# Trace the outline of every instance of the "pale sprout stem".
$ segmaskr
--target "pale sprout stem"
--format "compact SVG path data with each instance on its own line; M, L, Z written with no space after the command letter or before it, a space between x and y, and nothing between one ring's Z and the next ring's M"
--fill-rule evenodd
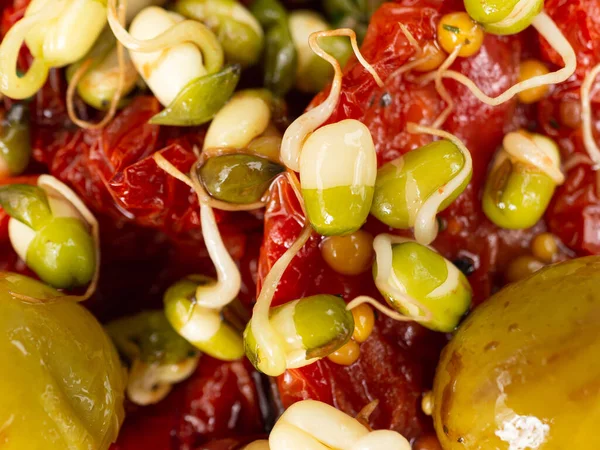
M441 204L453 194L468 178L472 171L472 160L470 152L462 142L455 136L447 132L441 130L423 126L409 122L407 125L407 132L417 134L428 134L442 138L450 141L457 146L464 158L464 163L460 171L449 181L434 192L423 204L416 215L414 227L415 238L420 244L428 245L436 238L438 231L438 227L436 217Z
M448 92L443 83L443 74L456 60L463 44L458 45L440 66L435 73L435 83L436 89L441 98L447 103L447 106L437 119L432 123L432 128L440 128L454 109L454 103L452 97Z
M207 195L199 186L200 182L194 169L191 180L168 161L162 155L155 153L153 158L159 167L170 175L183 182L196 192L200 206L200 210L203 238L212 261L216 268L218 282L214 285L206 286L200 285L197 291L195 304L203 307L220 310L232 301L237 295L241 287L241 276L239 270L226 249L218 229L212 208L206 201Z
M554 181L558 185L564 183L565 178L559 166L548 152L547 148L536 145L534 141L522 133L514 132L506 134L503 140L503 150L514 160L519 161L536 168L544 173Z
M286 356L281 338L270 323L269 316L270 309L276 290L283 275L289 265L311 236L312 232L311 226L307 223L296 240L275 263L263 281L262 288L253 310L251 325L252 332L262 353L259 357L264 364L263 372L268 375L277 376L284 372L286 368Z
M13 25L4 38L0 46L0 92L11 98L22 99L32 96L42 87L47 77L49 67L42 58L35 58L27 72L21 78L17 74L17 63L21 47L30 30L41 22L53 19L61 14L67 2L56 2L48 1L39 12L23 18Z
M383 87L384 83L374 69L363 57L359 50L355 32L350 29L338 29L312 33L309 38L309 45L314 53L331 64L334 70L334 77L328 97L319 105L308 111L296 119L287 129L284 134L281 146L281 158L284 165L295 172L299 172L301 148L308 136L324 123L331 115L338 104L342 83L342 71L338 61L319 46L318 39L322 37L341 36L346 36L350 38L353 50L360 63L374 78L379 87Z
M476 84L464 75L458 72L450 70L444 72L442 77L452 79L462 84L469 89L474 96L482 102L491 106L497 106L510 100L519 93L529 89L544 85L556 84L566 81L575 71L577 62L575 53L569 42L564 36L561 31L552 20L545 12L542 12L534 18L532 24L540 34L561 57L564 63L564 67L555 72L536 76L518 83L514 85L501 94L495 97L491 97L482 92Z
M372 297L363 295L355 298L347 304L347 310L351 310L357 307L362 304L369 304L387 316L394 320L399 321L405 322L412 321L416 321L416 319L402 314L382 304L378 301Z

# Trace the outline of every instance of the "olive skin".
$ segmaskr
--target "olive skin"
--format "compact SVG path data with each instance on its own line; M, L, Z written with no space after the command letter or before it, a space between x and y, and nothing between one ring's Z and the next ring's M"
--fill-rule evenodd
M61 300L58 291L25 276L2 272L0 276L0 366L2 370L0 378L0 447L4 450L107 450L116 437L124 417L125 374L114 346L96 319L83 307L71 301ZM40 303L28 303L10 293L20 294L47 301Z
M434 383L434 422L437 434L444 450L526 450L600 449L600 434L597 429L600 418L600 298L600 256L577 259L548 267L523 280L505 288L479 307L465 320L443 352L438 366Z

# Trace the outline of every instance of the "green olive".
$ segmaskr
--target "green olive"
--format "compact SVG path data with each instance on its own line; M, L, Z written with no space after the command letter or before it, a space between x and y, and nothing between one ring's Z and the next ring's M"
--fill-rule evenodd
M231 325L223 319L220 311L204 308L196 304L195 297L198 286L216 282L208 277L200 276L190 276L172 285L166 292L164 296L165 314L172 327L191 344L203 352L217 359L229 361L241 358L244 352L241 334Z
M176 364L197 354L196 349L192 346L173 329L162 310L157 311L144 311L133 316L121 318L111 322L106 326L106 330L113 340L119 352L131 362L139 358L143 363Z
M278 334L285 343L285 349L289 360L293 359L294 365L315 358L320 359L337 350L349 341L354 331L354 321L352 313L346 309L346 303L340 297L322 294L304 298L270 309L270 322ZM252 330L250 320L244 333L244 342L246 355L256 368L262 371L261 356L263 352L259 348Z
M393 286L399 283L403 288L403 292L415 299L431 313L431 319L419 322L430 329L443 332L450 332L454 330L463 316L467 313L471 304L472 291L469 283L463 273L442 256L429 248L415 242L398 243L392 246L392 266L393 274L389 284ZM402 299L396 297L392 292L380 289L382 294L395 309L406 315L411 315L412 310ZM378 268L375 263L373 270L377 279Z
M216 34L229 62L240 64L243 68L256 63L261 53L263 42L263 32L259 23L249 11L236 0L179 0L175 5L175 11L186 17L203 22Z
M209 158L205 164L199 169L201 178L208 193L216 199L235 204L246 204L259 201L268 189L273 178L284 170L282 166L261 157L243 154L231 154Z
M382 222L394 228L405 229L412 227L417 213L426 200L434 193L457 175L465 163L464 157L457 146L447 140L439 140L411 151L399 158L383 165L378 171L371 213ZM463 184L447 199L440 206L438 212L443 210L451 204L462 192L470 180L471 174Z
M541 219L555 191L556 184L549 176L533 166L523 162L511 160L502 149L498 155L486 182L483 195L483 211L492 222L501 227L511 229L521 229L531 227ZM557 146L548 138L532 135L534 139L543 139L544 143L549 143L548 148L553 152L553 159L559 162L559 154Z
M264 65L264 86L277 95L282 96L286 94L294 84L298 57L290 31L287 14L285 9L278 0L256 0L252 5L251 11L261 24L265 32Z
M2 273L0 277L0 364L2 368L0 379L1 404L0 415L2 450L107 450L115 439L124 417L123 407L125 378L118 356L110 340L94 317L84 308L74 302L58 301L32 304L19 299L10 293L41 299L59 296L58 292L36 281L18 274Z
M542 10L544 5L544 0L464 0L465 8L472 19L482 24L486 32L501 35L516 34L522 31L530 25L535 16L539 14Z
M297 51L298 59L296 78L296 87L303 92L315 93L320 91L332 80L334 72L331 64L314 53L309 45L309 38L312 33L330 29L329 24L317 13L313 11L299 10L289 14L289 28ZM337 59L343 68L352 53L352 48L349 40L344 37L338 36L336 37L323 37L319 39L319 44L324 51Z
M94 275L96 268L96 258L94 241L84 224L78 219L66 217L55 217L49 223L37 231L27 250L27 264L42 280L56 288L71 288L88 284Z
M444 450L500 450L523 449L550 450L567 449L590 450L600 448L600 433L596 430L600 416L600 391L597 386L600 375L600 334L597 329L600 310L600 258L596 256L578 259L547 267L528 278L508 286L481 305L465 320L443 352L437 370L434 385L434 424Z
M18 175L22 173L27 167L29 163L31 155L31 148L28 118L28 108L22 104L15 104L6 114L4 118L0 123L0 178Z
M241 71L239 65L231 65L225 67L218 72L200 77L188 83L165 109L151 118L149 123L159 125L182 126L190 126L201 125L211 120L231 97L239 81Z
M79 81L77 85L77 92L84 102L96 109L107 110L118 88L119 78L119 68L116 44L116 39L110 28L106 28L88 54L81 60L69 66L65 74L69 82L75 74L86 61L91 60L91 65ZM139 79L138 74L129 57L129 53L125 51L124 85L121 94L122 98L134 89ZM126 102L122 101L119 106L123 106Z

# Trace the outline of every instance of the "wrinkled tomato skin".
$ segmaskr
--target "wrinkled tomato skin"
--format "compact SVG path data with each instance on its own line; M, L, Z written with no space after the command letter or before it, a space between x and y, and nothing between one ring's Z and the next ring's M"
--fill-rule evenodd
M581 158L587 154L583 141L581 126L573 128L571 124L565 124L560 111L567 104L579 104L581 100L580 91L585 74L600 62L600 4L594 0L548 0L545 4L545 9L569 41L577 55L577 69L575 74L566 82L553 89L550 95L538 104L538 122L542 131L557 141L561 150L563 160L568 168L565 183L558 188L546 213L546 219L550 230L561 239L563 243L580 256L600 253L600 180L589 164L569 164L573 157ZM592 90L592 132L599 143L600 113L600 83L597 79ZM549 62L559 65L561 61L559 56L541 39L542 55ZM575 115L581 114L575 110Z
M255 384L256 373L250 364L246 361L223 362L203 355L197 370L186 382L176 385L171 393L163 400L155 405L144 407L129 406L126 420L116 443L110 450L192 450L203 449L210 450L232 449L241 444L247 442L248 438L232 438L232 436L256 436L258 439L263 431L263 421L260 411L260 395Z

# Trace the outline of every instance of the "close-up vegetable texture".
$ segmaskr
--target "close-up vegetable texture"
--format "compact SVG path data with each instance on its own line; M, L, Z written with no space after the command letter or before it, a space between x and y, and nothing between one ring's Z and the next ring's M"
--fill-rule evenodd
M591 0L0 0L0 362L0 450L599 450L600 287L600 2Z

